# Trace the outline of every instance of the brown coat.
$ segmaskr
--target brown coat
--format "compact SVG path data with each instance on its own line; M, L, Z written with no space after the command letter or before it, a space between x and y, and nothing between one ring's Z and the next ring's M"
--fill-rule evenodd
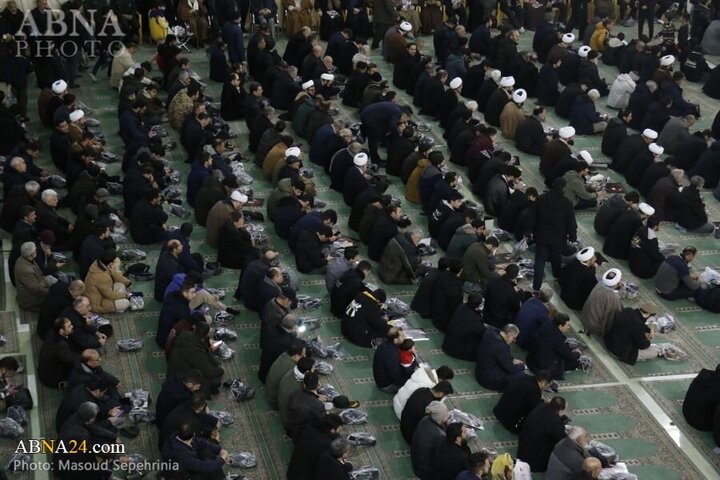
M430 165L430 161L423 157L412 172L406 185L405 196L408 201L419 204L421 203L420 188L420 178L425 169Z
M545 177L551 174L560 161L572 154L570 147L565 142L560 139L555 139L546 144L545 150L541 156L540 165L539 164L540 173Z
M85 279L85 294L88 298L90 302L91 308L94 313L112 313L116 311L115 304L115 300L126 299L126 294L122 292L117 292L113 290L114 283L121 283L127 287L132 283L120 271L113 269L109 269L103 266L101 267L96 260L92 264Z
M235 210L229 200L223 200L216 203L209 212L206 223L206 243L213 248L217 248L219 232L223 224L230 219L230 215Z
M387 43L388 41L387 50L388 56L387 60L392 64L396 63L406 49L407 43L405 37L398 31L396 30L387 35Z
M311 27L311 29L315 26L320 25L314 9L314 2L311 0L301 0L299 10L296 6L294 0L283 0L282 4L287 16L285 20L286 35L290 38L291 37L305 26ZM292 11L287 8L293 7Z
M281 165L276 169L279 170L284 164L285 152L288 148L286 144L281 141L271 148L263 161L262 168L265 179L271 180L278 175L274 174L277 164Z
M186 116L192 113L194 101L187 95L187 88L184 88L177 93L173 98L168 108L168 115L170 126L176 130L180 129Z
M24 310L39 311L44 302L50 287L37 264L33 261L21 257L15 262L14 273L17 293L16 298L18 306Z
M500 116L500 124L502 133L505 138L512 140L515 138L516 131L519 125L524 121L525 117L522 111L513 101L507 103L503 109Z

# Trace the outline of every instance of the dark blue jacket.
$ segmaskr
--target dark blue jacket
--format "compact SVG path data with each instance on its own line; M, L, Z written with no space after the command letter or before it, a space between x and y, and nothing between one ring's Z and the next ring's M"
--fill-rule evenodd
M559 94L558 88L559 76L557 69L548 64L544 64L539 71L537 86L537 98L539 103L546 106L554 106Z
M469 50L474 53L479 53L483 55L487 55L490 53L492 45L491 32L484 24L480 24L473 32L468 43Z
M149 144L148 132L143 125L140 117L136 112L131 109L127 109L122 114L119 121L119 129L120 135L124 143L129 155L133 154L140 148L144 146L147 147Z
M154 299L162 303L166 287L172 282L173 275L183 272L183 268L178 258L171 254L169 250L163 249L160 254L156 267L154 283Z
M188 300L184 296L179 291L169 295L163 304L160 312L155 339L156 344L163 350L169 334L175 324L179 321L185 319L189 319L191 312Z
M322 213L318 211L312 211L302 216L290 229L290 234L288 239L288 243L292 251L294 251L300 234L305 230L309 230L314 232L318 230L323 223L322 217Z
M398 132L397 128L402 112L401 107L392 102L386 101L381 101L369 105L362 110L360 116L368 138L372 136L377 138L381 138L385 136L397 136Z
M183 246L183 250L178 259L185 272L193 271L202 273L202 267L196 261L191 254L192 254L189 238L184 235L179 228L168 233L167 239L170 240L175 239L181 242Z
M240 25L232 21L227 21L223 27L222 32L222 36L228 47L228 55L231 64L246 61L242 29Z
M541 371L548 371L551 375L553 379L560 380L564 379L564 372L569 369L573 369L577 366L576 361L580 354L572 351L565 341L566 337L562 334L552 320L546 320L539 326L537 335L533 339L527 359L528 368L536 374Z
M683 89L678 84L673 81L665 81L661 87L661 92L671 98L673 102L671 109L673 115L679 116L683 116L691 114L696 115L698 110L696 105L686 101L683 97Z
M265 305L258 305L256 297L261 283L270 267L264 259L258 259L248 264L247 268L242 273L240 283L240 293L246 307L258 311Z
M197 194L206 178L212 174L212 167L205 167L199 159L197 159L192 162L191 170L187 178L187 200L189 205L193 207L195 206L195 199Z
M322 164L321 159L324 158L326 149L333 144L332 139L336 135L334 130L332 124L323 124L317 131L310 145L309 157L312 162L319 165Z
M400 363L400 355L398 346L388 339L378 346L374 353L373 362L373 377L378 388L384 388L393 385L402 387L409 378L407 374L408 369L403 369Z
M576 97L570 115L570 125L574 127L577 135L589 135L593 133L593 124L601 121L600 114L596 111L594 103L587 94L582 93Z
M503 391L507 385L508 376L524 371L524 365L514 365L509 346L501 336L499 331L493 328L488 328L482 338L478 351L478 355L475 370L475 377L479 384L485 388L496 391Z
M193 479L199 474L207 474L209 478L216 478L218 474L223 475L222 467L225 462L218 455L221 449L219 445L209 441L199 436L195 436L190 446L181 441L174 435L173 435L164 442L162 453L163 459L175 462L179 467L181 474Z
M300 87L295 82L293 78L285 71L281 71L277 75L274 82L270 104L273 108L284 110L289 110L295 97L300 92Z
M544 321L549 319L548 313L548 308L538 298L529 298L522 306L517 315L514 323L520 329L520 333L516 341L517 345L526 350L530 348L536 336L537 329Z

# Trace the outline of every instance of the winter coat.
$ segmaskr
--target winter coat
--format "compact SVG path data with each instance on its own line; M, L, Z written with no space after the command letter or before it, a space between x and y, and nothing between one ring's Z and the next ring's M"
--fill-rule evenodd
M318 426L312 425L302 431L294 444L287 470L287 480L315 480L317 471L318 463L323 453L329 449L331 442L338 436L324 431Z
M484 287L488 283L490 279L496 277L490 265L489 252L484 242L476 242L469 246L462 257L462 263L463 267L462 278L465 281L479 283Z
M615 117L610 119L602 137L601 150L603 154L609 157L613 157L618 148L618 147L627 135L627 125L620 117Z
M408 399L402 411L400 422L400 430L403 437L408 445L412 445L413 436L416 429L421 420L426 416L425 411L428 405L433 401L437 400L429 387L427 388L419 388L412 393Z
M581 321L586 332L591 335L603 336L612 326L617 314L622 308L619 293L615 290L607 287L602 283L598 283L591 292L582 309L581 314Z
M479 349L475 369L475 377L479 384L485 388L496 391L503 392L508 385L508 376L516 374L524 370L524 365L518 365L514 364L509 345L505 341L496 329L488 328L484 334Z
M716 141L711 144L710 148L704 151L699 158L693 168L688 171L688 176L691 177L697 175L702 176L705 181L704 188L709 189L713 189L717 187L720 182L720 141ZM680 150L687 155L685 148ZM686 158L688 156L682 155Z
M431 388L439 382L435 370L420 368L416 368L412 375L403 385L398 391L393 398L393 409L398 419L400 419L404 408L410 396L417 390L421 388Z
M127 298L125 293L113 291L113 283L121 283L127 287L131 284L130 280L123 276L120 271L111 269L101 265L96 261L91 265L85 280L85 295L90 300L91 310L95 313L112 313L116 311L115 304L115 300Z
M177 338L172 354L168 363L168 372L182 375L193 369L199 370L207 380L213 380L223 376L224 371L216 357L210 350L208 346L207 339L203 339L198 336L192 331L183 331Z
M132 210L129 229L132 237L136 243L143 245L148 245L156 243L162 240L166 232L163 226L168 221L168 216L164 211L160 205L152 205L147 199L141 199Z
M604 237L608 235L611 227L615 220L628 208L623 196L620 194L615 194L609 198L603 201L600 205L594 219L594 229L599 235Z
M168 337L175 324L182 320L189 320L191 313L188 300L179 291L171 294L167 297L163 303L158 320L158 325L156 331L155 342L161 348L165 348Z
M629 255L630 245L631 240L634 234L643 223L637 211L633 210L624 210L613 223L603 244L603 253L614 258L627 260Z
M207 221L207 217L210 210L216 203L226 197L225 188L219 180L211 176L205 180L202 186L198 192L195 199L195 219L200 226L205 226Z
M536 336L532 339L527 358L527 362L528 368L536 374L542 371L548 371L553 379L558 380L564 380L564 371L573 370L577 367L577 360L580 354L571 350L569 346L565 343L566 338L551 320L547 319L539 325Z
M217 259L221 266L234 269L242 269L251 261L257 258L258 254L257 249L253 246L250 234L243 228L236 228L232 221L228 221L221 227L218 239L218 255Z
M441 349L448 355L454 358L470 361L476 360L479 346L486 329L481 313L470 309L466 304L462 304L455 309L447 326Z
M492 93L488 99L484 112L484 117L487 124L497 127L500 127L500 116L505 106L511 101L511 97L505 89L499 88Z
M516 134L518 127L523 121L525 117L522 111L515 102L508 102L503 109L500 115L500 125L503 136L510 140L516 139Z
M446 440L437 444L433 457L434 477L437 480L455 480L456 476L469 467L470 448L465 443L460 445Z
M441 442L445 442L446 437L443 427L434 422L430 415L426 415L419 422L412 437L410 452L411 460L414 474L421 480L429 480L434 479L435 466L433 460L433 454L436 448Z
M671 116L670 118L663 128L659 133L658 137L655 142L660 146L664 147L666 154L678 155L682 153L678 149L678 147L684 139L690 136L689 128L684 119L680 117Z
M382 281L388 284L411 284L415 276L415 269L419 261L417 255L417 249L412 242L404 234L400 234L389 241L385 247L378 266L378 274ZM412 247L415 251L414 259L415 265L411 264L412 251L406 251L406 247Z
M373 260L380 261L384 250L386 246L399 232L397 222L386 212L381 214L373 225L368 244L368 256Z
M516 433L520 432L528 416L538 405L543 404L542 393L535 377L531 376L526 376L510 384L502 394L492 411L494 415L504 428L511 432Z
M634 81L629 74L621 73L616 77L611 86L607 101L609 107L621 110L628 107L630 97L636 87L635 81Z
M584 450L568 437L566 437L555 445L547 465L547 472L545 477L560 480L572 480L574 475L579 474L582 470L582 464L585 458Z
M382 389L391 386L401 387L410 377L408 370L401 366L399 347L390 340L386 340L379 345L376 349L373 356L373 377L378 388Z
M298 438L301 433L310 425L317 424L325 418L326 413L324 405L317 397L315 393L302 389L293 392L290 396L288 402L288 415L286 427L292 439Z
M662 220L671 222L676 221L679 213L676 204L679 193L679 187L674 178L669 175L658 180L652 188L647 198L649 204L655 208L655 216Z
M390 328L377 301L370 292L361 292L356 295L354 300L348 305L341 320L341 330L343 335L352 343L359 346L369 348L373 339L379 337L384 337Z
M485 301L484 312L485 322L498 328L514 321L516 315L520 309L522 298L522 293L516 290L516 286L512 281L502 277L497 277L490 280L485 291Z
M557 69L548 64L544 64L540 69L538 78L537 93L538 102L543 105L554 106L560 94L558 89L559 79L559 75Z
M547 176L552 173L556 166L564 159L572 154L569 146L563 141L559 139L554 139L547 144L543 153L542 154L539 167L542 175Z
M584 178L576 170L571 170L564 174L562 178L566 181L566 185L563 191L565 196L575 208L580 200L596 200L597 196L594 192L588 192Z
M21 257L15 262L14 271L14 275L16 291L16 299L19 307L24 310L39 311L47 296L50 285L43 275L39 267L36 262Z
M577 135L590 135L594 133L593 126L596 123L602 121L602 119L597 111L594 103L590 97L586 94L583 93L578 95L573 104L570 115L570 125L574 127Z
M545 147L548 141L541 123L535 116L528 116L518 125L515 136L516 146L521 152L533 155L543 155Z
M437 288L432 294L432 320L435 327L444 332L455 310L462 302L463 296L462 283L461 279L454 274L448 271L443 271L438 274L437 285L442 285L442 288Z
M295 258L296 266L299 272L307 274L318 268L323 267L327 265L327 259L322 250L322 245L316 232L308 230L304 230L299 235L295 251Z
M683 416L690 426L701 431L712 431L716 428L717 420L715 420L720 412L720 371L716 370L702 369L690 384L685 395L682 407Z
M231 201L226 199L218 202L209 210L206 222L206 243L212 247L217 248L218 244L218 239L220 230L223 224L230 219L231 213L235 211L234 206Z
M555 246L564 246L567 241L574 242L576 239L577 227L574 211L572 205L561 191L551 190L546 193L541 195L536 201L536 215L534 225L534 235L535 241L539 244Z
M39 353L37 374L41 383L47 387L57 389L59 383L68 379L68 376L75 363L79 360L79 353L74 351L68 339L59 335L56 331L51 331L41 344Z
M708 222L708 218L705 205L698 190L691 186L684 188L677 196L676 201L677 217L677 221L680 226L689 230L694 230L703 226Z
M411 303L412 310L422 317L427 319L432 317L433 308L432 307L433 294L439 275L439 270L433 268L426 273L421 279L415 294Z
M489 215L496 216L500 215L504 206L508 201L510 194L508 182L504 176L500 174L497 174L492 177L484 189L483 202L486 211Z
M525 301L515 317L510 323L514 323L519 328L520 332L516 341L517 345L528 351L532 346L537 333L538 329L545 321L549 319L549 311L546 305L537 298L531 297Z
M532 472L542 472L546 471L549 459L557 443L566 437L564 420L549 404L544 402L537 405L528 416L521 429L518 441L518 451L517 458L529 464ZM558 478L546 475L547 478Z
M161 303L163 300L165 290L172 281L173 277L178 273L183 273L184 269L180 263L179 259L168 250L165 247L161 252L156 266L154 284L154 299Z
M657 237L650 238L648 226L643 225L636 231L631 240L628 256L630 271L639 278L648 279L655 276L659 267L663 262L665 258L660 252Z
M636 156L640 152L647 149L647 145L640 134L633 134L624 138L617 148L611 162L610 167L617 172L621 173L625 173L630 166L632 161Z

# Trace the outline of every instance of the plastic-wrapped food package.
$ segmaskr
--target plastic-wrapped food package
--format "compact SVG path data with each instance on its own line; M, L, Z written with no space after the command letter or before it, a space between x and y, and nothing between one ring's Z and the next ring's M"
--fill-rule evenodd
M315 363L314 367L314 371L319 374L322 375L329 375L334 371L334 367L329 363L325 361L319 361Z
M117 341L118 350L122 352L132 352L142 350L144 343L142 339L125 339Z
M162 191L163 197L167 200L173 200L182 198L182 192L178 187L172 186L168 186Z
M484 422L479 418L472 414L467 413L462 411L458 409L452 409L449 413L448 423L462 423L468 427L476 430L480 430L484 429Z
M347 354L342 347L340 342L336 342L336 343L325 347L325 349L328 353L329 357L337 360L341 360L345 358Z
M239 468L244 468L248 469L253 468L257 466L257 461L255 455L249 452L241 452L229 454L228 464L232 467Z
M138 407L130 409L128 416L133 422L137 424L146 423L153 423L155 420L155 413L143 407Z
M110 235L113 240L115 244L124 244L128 242L128 240L126 236L118 233L112 232Z
M301 317L299 320L298 327L304 329L301 331L307 331L314 330L318 329L321 325L321 321L317 318L313 318Z
M221 327L216 329L215 334L215 338L218 340L229 341L233 341L237 339L237 332L226 327Z
M0 438L16 439L21 437L23 435L24 431L23 427L15 420L11 418L0 419Z
M239 379L234 379L230 385L231 394L234 400L238 402L246 401L251 399L255 396L255 392L253 388L241 380Z
M585 350L588 348L587 344L586 344L579 339L575 337L567 337L565 341L566 345L572 350L578 349L581 350Z
M234 418L232 414L226 411L208 411L207 413L218 419L221 426L228 426L234 424Z
M306 295L297 295L297 300L298 308L305 310L308 310L320 308L322 304L321 299L317 298L310 297Z
M129 395L130 401L134 407L147 407L150 402L150 392L142 389L135 389L130 392Z
M144 298L140 296L134 295L129 298L130 306L130 310L132 311L136 311L143 310L145 305L144 304Z
M677 346L671 343L661 343L654 345L660 350L660 355L668 360L677 361L684 361L688 359L688 354L681 349Z
M323 343L316 337L307 342L307 348L310 353L314 356L321 358L328 358L330 354L328 353L327 349Z
M205 287L204 288L205 290L212 295L217 297L219 300L223 300L225 298L226 294L223 290L213 288Z
M614 449L607 445L596 440L591 440L589 446L588 453L592 456L600 460L604 468L605 467L610 467L616 464L618 460L618 454Z
M7 410L6 414L8 418L15 420L18 424L23 425L27 425L29 419L27 413L24 408L20 405L11 405Z
M7 344L7 340L5 336L0 335L0 347L5 346Z
M349 408L342 411L339 415L345 425L352 425L363 424L367 422L368 418L368 414L361 410L353 408Z
M147 254L145 251L138 249L125 249L120 252L119 256L121 259L123 261L136 263L144 260L147 258Z
M676 244L666 243L660 243L658 247L659 248L659 252L664 255L667 256L671 255L675 253L679 247L680 246Z
M220 311L215 314L213 320L213 324L217 327L226 327L229 325L230 321L233 317L233 315L224 311Z
M640 288L638 285L628 282L627 281L619 291L621 298L628 299L633 299L638 297Z
M408 315L412 313L412 311L408 304L399 299L395 297L392 297L386 300L385 304L387 312L392 316L404 316Z
M380 472L378 468L371 466L364 466L350 472L349 475L352 480L379 480L380 476Z
M347 440L352 444L356 446L374 446L377 442L376 438L371 434L367 432L354 432L349 434Z
M702 282L713 285L720 285L720 273L710 267L706 267L702 273L700 274L700 278Z
M599 480L638 480L637 476L629 472L626 464L622 462L618 462L611 467L603 468L600 473L598 477Z
M658 317L648 323L650 323L655 326L655 328L658 333L665 334L676 330L677 325L675 320L673 316L669 314L665 314Z
M511 255L512 258L518 258L524 253L528 250L528 245L527 240L524 238L514 244L513 247Z
M327 384L323 385L317 389L317 393L326 397L328 401L332 401L335 398L341 394L336 390L334 386Z
M180 205L171 204L170 209L170 213L175 216L181 218L186 218L190 216L190 211L184 207Z
M47 179L47 181L50 187L55 188L65 188L67 184L67 182L65 178L59 175L50 175Z
M235 351L228 346L224 341L220 341L220 343L215 351L215 355L219 358L223 360L227 360L231 359L234 355Z
M593 362L592 358L586 355L581 355L578 359L578 369L584 372L589 372L592 367Z

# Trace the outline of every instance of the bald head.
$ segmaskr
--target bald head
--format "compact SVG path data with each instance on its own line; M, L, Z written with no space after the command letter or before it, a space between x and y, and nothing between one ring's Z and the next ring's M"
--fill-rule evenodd
M97 350L93 349L87 349L82 352L82 358L83 362L94 361L99 361L101 357Z
M598 477L602 469L602 465L600 460L594 457L588 457L583 462L583 472L584 472L590 475L590 477L594 479Z

